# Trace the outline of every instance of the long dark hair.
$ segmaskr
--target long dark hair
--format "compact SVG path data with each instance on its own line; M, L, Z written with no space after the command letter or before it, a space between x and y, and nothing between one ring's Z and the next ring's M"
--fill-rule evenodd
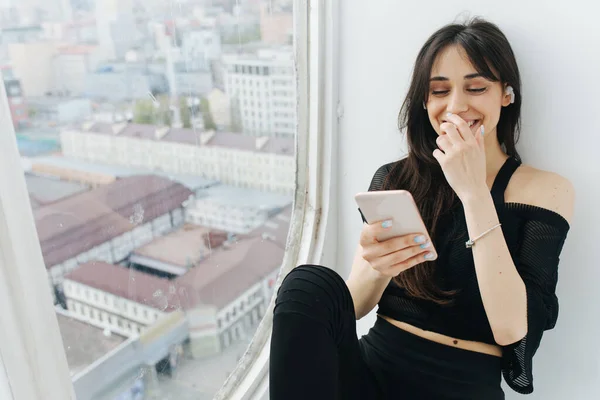
M520 129L521 85L519 72L514 54L507 39L497 26L480 18L475 18L463 24L452 23L438 30L428 39L419 52L414 67L411 84L399 114L399 128L407 134L408 156L394 164L384 183L382 190L403 189L411 192L419 208L434 244L436 231L440 217L457 205L459 200L453 190L447 182L437 161L431 154L436 147L437 134L430 123L427 112L423 107L428 98L430 74L437 55L448 46L457 45L463 48L469 60L479 73L489 80L512 86L515 94L515 102L508 107L503 107L497 127L498 140L506 154L520 160L519 156L515 147ZM435 261L429 261L405 271L394 278L395 283L407 290L409 295L441 304L448 304L455 292L444 290L436 285L434 278Z

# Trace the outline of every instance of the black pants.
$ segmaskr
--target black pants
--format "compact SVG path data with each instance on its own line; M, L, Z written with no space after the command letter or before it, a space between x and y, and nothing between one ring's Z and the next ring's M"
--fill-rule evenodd
M292 270L284 280L278 292L274 311L270 361L270 400L352 400L356 399L443 400L502 400L505 396L500 386L501 376L501 358L450 347L427 340L402 330L379 317L367 335L357 338L354 305L349 291L343 279L331 269L312 265L303 265Z

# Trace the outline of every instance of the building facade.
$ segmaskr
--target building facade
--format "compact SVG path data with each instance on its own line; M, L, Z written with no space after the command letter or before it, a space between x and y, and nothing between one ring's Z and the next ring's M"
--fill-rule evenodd
M15 43L8 45L8 54L13 70L15 77L20 80L23 91L26 96L40 97L53 90L54 76L53 61L57 51L57 43L49 41L36 41L38 42Z
M177 174L189 174L217 180L229 185L293 195L295 188L295 151L293 139L284 138L253 137L227 132L197 132L191 129L182 129L135 124L115 124L89 123L78 129L66 129L61 132L61 144L64 156L94 162L132 167L140 167Z
M272 216L293 202L292 196L267 193L255 190L238 188L224 185L219 185L208 189L199 194L196 199L186 206L186 220L192 223L236 234L247 234L265 224Z
M248 135L261 136L291 137L295 135L297 122L296 99L296 86L293 53L291 48L280 48L275 50L267 49L258 50L255 54L235 55L228 54L223 56L225 91L235 105L234 109L238 110L243 132Z
M181 49L186 70L191 71L209 71L211 61L220 58L221 54L221 41L217 30L201 28L187 30L182 37Z
M163 302L152 296L156 293L161 293L166 284L162 279L120 266L97 261L92 261L83 264L65 276L63 286L67 307L70 313L76 315L79 319L97 327L127 337L138 335L146 328L167 313L163 311Z
M4 79L4 84L5 88L12 121L14 129L17 130L27 127L29 124L29 109L27 103L25 102L23 92L19 80L15 79Z
M53 79L53 87L54 91L58 91L75 96L80 96L85 93L87 77L91 72L95 71L101 59L101 50L99 46L91 45L68 45L59 47L56 54L53 59L52 64L54 76Z
M47 96L42 97L33 97L28 99L29 107L36 121L43 121L55 125L59 125L69 123L74 123L89 118L92 114L92 105L91 100L87 98L77 97Z

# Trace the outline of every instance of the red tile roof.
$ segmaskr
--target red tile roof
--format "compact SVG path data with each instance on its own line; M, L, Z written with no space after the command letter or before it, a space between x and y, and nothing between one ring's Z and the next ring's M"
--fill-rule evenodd
M277 243L257 237L235 243L227 249L222 247L212 253L211 257L198 265L185 274L174 280L180 288L186 287L188 295L186 300L193 304L201 303L214 305L218 308L222 308L237 298L251 286L259 282L272 272L280 267L285 251Z
M89 262L81 265L65 276L65 278L141 304L167 312L179 309L189 309L199 304L211 305L220 309L236 299L251 286L259 282L275 270L279 268L284 256L284 249L276 243L259 237L255 237L232 244L229 248L220 248L214 251L210 257L183 275L170 281L166 279L135 270L98 261Z
M88 192L72 196L68 198L34 210L37 230L45 263L47 268L67 260L133 229L141 223L153 220L179 207L193 192L180 184L165 178L151 175L140 175L122 179Z
M174 288L176 287L166 279L132 269L99 261L93 261L81 265L66 275L65 278L108 293L166 312L178 309L179 302L172 301Z
M247 235L238 235L238 241L226 247L213 248L209 257L201 261L183 275L170 281L141 272L100 262L86 263L67 275L68 278L102 290L155 308L166 307L167 312L178 308L189 309L199 304L206 304L221 308L232 302L253 285L259 282L279 267L283 260L292 211L292 207L288 206L275 216L271 217L266 224ZM162 249L166 252L174 253L181 250L177 247ZM207 229L198 227L199 232Z

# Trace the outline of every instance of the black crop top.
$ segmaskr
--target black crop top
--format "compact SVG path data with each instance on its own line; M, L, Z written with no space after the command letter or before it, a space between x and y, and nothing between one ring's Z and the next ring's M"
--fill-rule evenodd
M493 184L491 192L507 244L516 267L525 284L527 293L527 312L528 332L525 338L511 345L503 346L503 376L509 386L518 393L527 394L533 392L532 359L539 346L543 332L554 327L558 313L558 301L555 293L559 257L570 225L561 215L550 210L531 205L504 202L504 192L512 175L521 163L510 156L500 170ZM437 234L432 238L438 254L435 281L446 290L458 289L451 305L439 305L429 301L412 298L392 280L385 290L378 304L378 313L423 329L461 339L496 344L483 305L476 276L472 250L465 247L465 242L469 239L462 203L441 217ZM380 190L394 163L379 167L372 180L369 191Z

